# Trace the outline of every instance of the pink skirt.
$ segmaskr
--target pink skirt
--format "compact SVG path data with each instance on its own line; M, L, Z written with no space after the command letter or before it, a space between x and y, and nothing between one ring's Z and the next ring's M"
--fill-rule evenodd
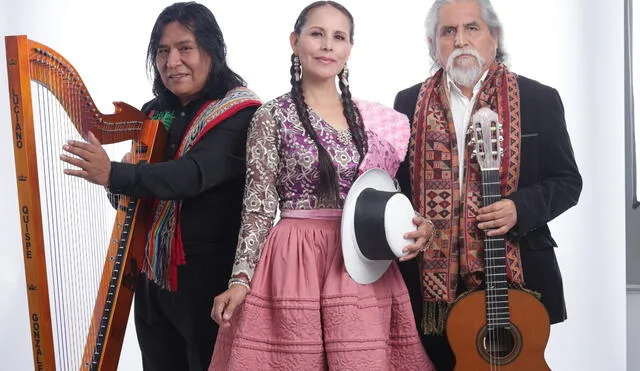
M232 325L225 329L220 329L209 370L221 371L226 370L368 370L435 370L423 348L417 331L407 290L397 265L393 263L384 275L373 284L361 285L351 279L344 267L340 242L340 210L309 212L285 211L282 218L271 230L251 284L251 291L232 318Z

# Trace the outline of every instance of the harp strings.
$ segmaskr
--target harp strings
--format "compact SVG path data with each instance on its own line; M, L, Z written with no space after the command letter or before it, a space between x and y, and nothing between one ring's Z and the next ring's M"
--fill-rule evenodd
M104 264L115 217L115 211L109 203L104 188L81 179L65 175L62 170L68 167L59 158L63 145L68 139L83 140L70 117L81 118L86 106L78 79L61 65L51 62L47 56L39 54L31 63L31 75L38 81L32 83L34 118L41 206L51 313L57 369L80 369L86 342L96 342L100 314L92 318L97 297L104 297L108 288L99 286ZM117 153L117 149L109 148L110 159L119 160L123 153ZM66 110L60 102L65 102Z

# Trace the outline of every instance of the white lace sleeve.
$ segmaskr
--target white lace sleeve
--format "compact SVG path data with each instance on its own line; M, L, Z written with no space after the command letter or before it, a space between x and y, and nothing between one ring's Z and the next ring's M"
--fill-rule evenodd
M274 221L278 205L278 194L276 184L279 158L278 147L278 136L277 123L274 119L268 106L264 106L257 110L250 125L247 141L247 167L245 192L243 203L242 221L234 265L232 272L234 276L243 273L251 280L256 266L260 258L261 252Z

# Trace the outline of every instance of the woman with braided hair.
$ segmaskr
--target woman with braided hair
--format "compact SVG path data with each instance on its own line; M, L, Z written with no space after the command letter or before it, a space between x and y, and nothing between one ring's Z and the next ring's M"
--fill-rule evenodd
M300 14L290 38L292 48L291 91L263 105L254 115L247 140L247 175L242 223L233 271L228 290L215 298L211 316L221 327L209 370L433 370L432 365L422 346L416 329L408 293L397 266L394 262L379 280L365 285L356 283L345 270L340 243L340 217L345 198L355 178L367 169L375 167L384 169L393 177L407 150L409 134L408 119L394 110L375 103L352 100L349 87L347 63L353 42L353 17L343 6L331 1L318 1L307 6ZM415 218L418 229L410 234L417 242L408 246L405 260L413 258L425 245L431 229L423 218ZM281 219L273 226L278 206L281 211Z

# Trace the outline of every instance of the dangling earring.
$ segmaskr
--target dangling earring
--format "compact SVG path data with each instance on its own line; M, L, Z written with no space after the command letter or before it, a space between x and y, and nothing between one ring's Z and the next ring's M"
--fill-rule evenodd
M349 74L348 68L346 64L345 65L340 75L340 79L344 86L349 86L348 74Z
M294 72L294 80L297 82L301 80L302 76L300 61L299 57L296 55L295 54L293 62Z

